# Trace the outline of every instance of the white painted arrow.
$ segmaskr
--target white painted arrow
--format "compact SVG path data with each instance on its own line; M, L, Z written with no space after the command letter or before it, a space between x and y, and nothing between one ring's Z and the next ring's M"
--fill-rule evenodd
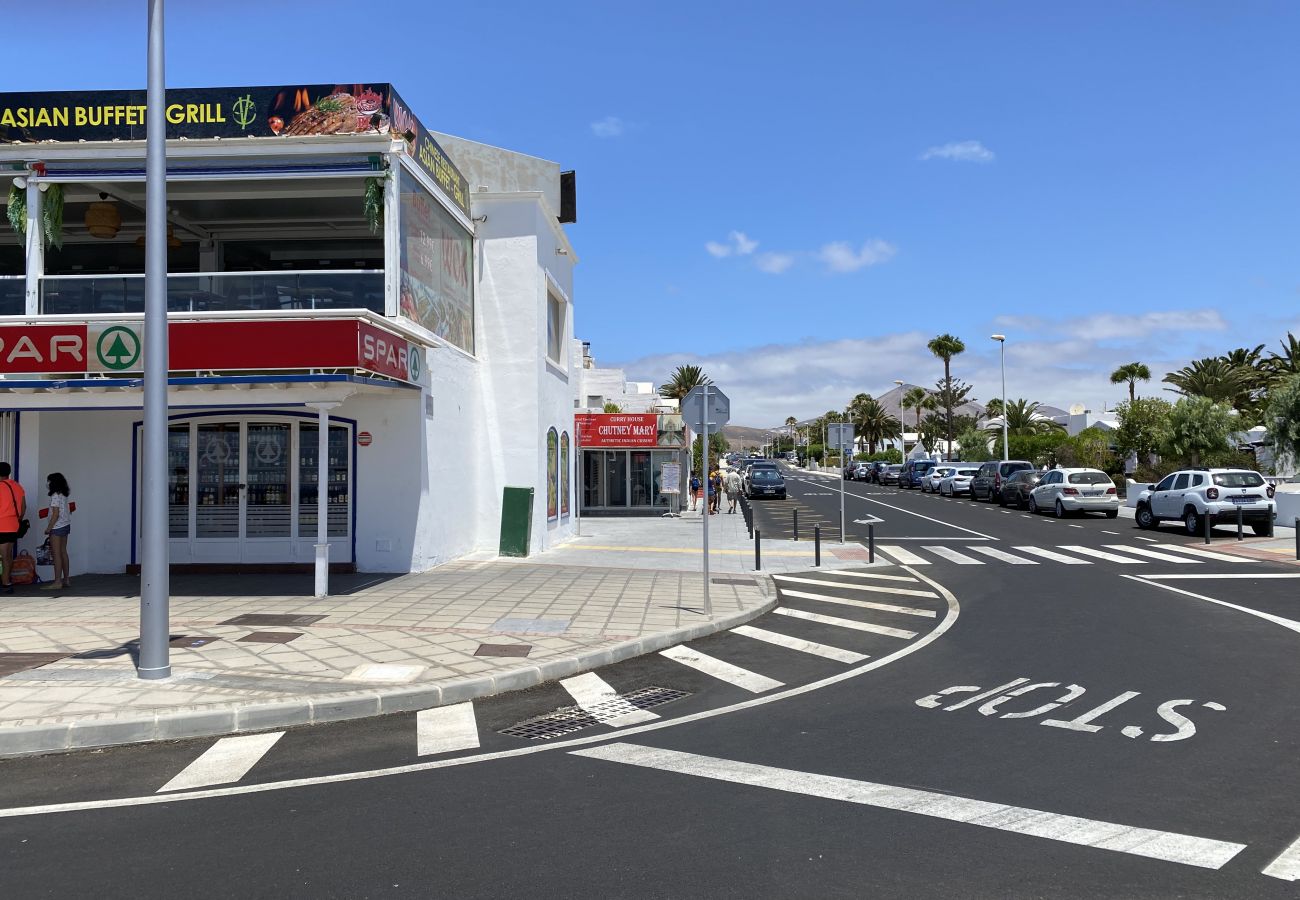
M864 519L853 520L855 524L880 524L884 522L884 519L874 516L869 516L868 518Z

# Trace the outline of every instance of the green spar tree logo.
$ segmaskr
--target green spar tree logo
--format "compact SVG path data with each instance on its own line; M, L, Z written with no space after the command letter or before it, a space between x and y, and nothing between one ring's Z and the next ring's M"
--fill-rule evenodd
M124 326L113 326L102 332L96 343L96 352L100 363L107 369L118 371L125 370L133 366L139 360L141 347L139 338L134 331Z
M236 123L242 128L247 128L256 118L256 107L251 98L251 93L237 99L232 108Z

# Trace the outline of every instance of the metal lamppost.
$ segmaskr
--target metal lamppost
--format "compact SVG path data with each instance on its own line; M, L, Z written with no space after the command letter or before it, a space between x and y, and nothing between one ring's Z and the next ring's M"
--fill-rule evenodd
M138 678L152 680L168 678L171 674L169 658L169 551L167 458L168 400L168 335L166 298L167 248L164 46L164 0L148 0L148 22L146 136L145 279L143 417L140 648Z
M990 338L1000 343L1001 358L1002 402L1002 414L1003 460L1009 460L1008 426L1007 421L1007 401L1005 367L1005 335L995 334Z
M898 420L900 424L900 454L905 456L905 420L903 404L902 405L903 396L902 387L905 381L895 378L894 383L899 388L898 397L900 413Z

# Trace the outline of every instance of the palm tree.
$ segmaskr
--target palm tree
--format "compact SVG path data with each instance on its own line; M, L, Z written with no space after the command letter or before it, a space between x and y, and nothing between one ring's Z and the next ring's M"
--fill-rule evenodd
M1027 436L1066 430L1064 425L1043 417L1037 413L1040 403L1018 399L1007 403L1005 412L1008 435ZM988 426L989 431L1001 431L1001 424Z
M671 375L669 382L659 387L658 392L663 397L680 401L696 386L713 384L700 367L692 365L679 365Z
M1144 364L1137 361L1120 366L1110 374L1110 382L1114 384L1122 384L1127 382L1131 403L1136 399L1135 386L1137 381L1149 381L1151 377L1150 369Z
M1280 341L1282 352L1272 351L1268 359L1263 362L1272 380L1277 381L1289 376L1300 374L1300 341L1293 333L1288 332L1286 340Z
M934 409L934 400L924 388L918 387L913 387L904 394L901 404L904 409L912 409L916 411L917 423L916 432L920 441L922 415L923 411Z
M785 420L784 424L793 449L794 439L794 431L797 424L797 418L790 416Z
M1189 365L1175 372L1168 373L1162 380L1174 386L1169 389L1188 397L1203 397L1215 402L1232 404L1247 388L1247 381L1243 372L1224 358L1211 357L1195 360Z
M867 395L860 395L851 406L851 413L859 435L868 445L868 452L874 454L878 443L899 436L901 432L901 426L897 419L887 412L879 402ZM862 402L858 402L859 398L866 398Z
M944 386L948 389L952 388L951 369L951 361L953 357L962 353L966 349L964 343L957 337L944 333L934 338L928 342L927 347L933 355L944 360ZM949 450L948 455L951 459L951 449L953 438L953 403L945 403L945 412L947 425L946 434ZM948 397L951 401L951 392Z

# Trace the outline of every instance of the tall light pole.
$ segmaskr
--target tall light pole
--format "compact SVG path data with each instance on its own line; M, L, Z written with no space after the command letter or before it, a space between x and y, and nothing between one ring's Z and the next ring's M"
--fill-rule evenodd
M1007 421L1007 401L1005 367L1005 335L995 334L990 338L1000 343L1001 358L1002 402L1002 414L1003 460L1009 460L1008 426Z
M167 437L168 421L168 336L166 295L167 255L164 42L163 0L148 0L146 195L145 210L146 245L145 280L143 412L140 652L137 674L140 679L155 680L171 676L169 657L169 549Z
M898 389L898 397L900 413L898 420L900 424L900 454L905 454L905 423L904 410L902 402L903 398L903 393L902 389L904 381L896 378L894 382Z

